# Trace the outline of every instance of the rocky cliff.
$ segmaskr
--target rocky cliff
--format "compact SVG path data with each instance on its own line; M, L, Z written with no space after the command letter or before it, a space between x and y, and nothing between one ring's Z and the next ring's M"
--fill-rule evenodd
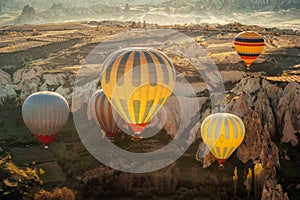
M275 143L279 138L281 143L289 143L293 146L298 145L297 133L300 133L300 111L299 106L300 90L299 83L293 82L288 83L270 82L261 77L248 77L239 82L229 95L231 96L228 106L228 112L235 114L243 119L246 129L246 133L244 141L237 150L237 156L244 164L251 160L255 163L261 163L264 171L263 180L263 184L262 199L288 199L286 194L283 194L282 188L277 182L276 169L280 169L279 156L279 150Z

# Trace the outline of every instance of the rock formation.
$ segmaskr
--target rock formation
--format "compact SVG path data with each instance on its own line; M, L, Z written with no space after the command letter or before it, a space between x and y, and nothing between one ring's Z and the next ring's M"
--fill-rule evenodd
M62 95L67 99L69 103L71 103L71 99L73 88L74 77L68 73L51 73L45 72L41 67L28 65L23 68L19 69L13 73L12 77L6 72L0 69L0 105L2 105L9 99L14 99L17 103L17 105L21 105L24 100L30 95L35 92L40 91L54 91Z
M300 86L299 84L295 82L291 82L284 88L282 96L279 100L278 103L276 110L276 115L278 124L283 130L282 132L283 136L281 140L281 142L291 142L292 145L295 146L298 144L298 140L295 134L300 131Z
M44 74L42 79L43 83L39 88L41 90L47 90L54 91L60 86L64 84L66 80L66 75L63 73L56 73L54 74L46 73Z
M224 83L226 84L227 83L236 83L238 82L247 76L245 72L241 71L222 71L220 72Z
M272 137L277 137L282 135L282 142L291 142L292 145L297 145L298 141L295 135L299 130L299 97L300 88L298 83L294 82L287 83L280 87L274 83L268 81L262 78L256 77L244 78L232 91L234 95L238 95L228 104L228 111L236 114L242 117L247 117L251 112L258 113L263 128L267 130Z
M10 74L9 74L1 69L0 70L0 106L2 106L7 100L16 98L17 96L17 95L14 89L14 88L15 87L10 84L12 83Z
M171 137L175 137L178 132L184 131L190 124L193 120L192 118L200 111L203 105L207 103L208 99L207 97L190 98L188 97L179 97L171 96L166 102L164 106L162 111L164 114L157 116L161 119L159 119L159 123L166 122L163 124L157 124L158 126L162 126ZM190 131L192 135L193 134L197 131L198 133L199 123L195 123L194 128Z
M30 5L25 5L23 9L21 14L14 23L15 24L24 24L41 23L45 21L37 15L34 8L29 6Z
M286 193L283 193L283 190L280 184L277 184L272 181L267 180L263 188L262 195L261 199L264 200L287 200L289 199Z
M41 81L43 71L42 68L38 67L32 67L28 66L30 67L25 67L16 71L13 75L13 83L16 84L15 90L19 93L18 103L22 103L29 95L40 90L38 88Z
M0 85L4 86L8 84L11 84L11 78L10 74L9 74L1 69L0 70Z
M288 199L286 194L283 194L281 186L277 184L276 177L276 168L280 168L279 159L279 150L272 140L281 137L281 142L289 142L294 146L299 143L295 134L299 131L299 93L300 91L299 84L295 82L277 84L268 81L260 77L247 77L240 82L232 91L234 97L228 105L228 112L231 112L239 116L243 119L246 129L246 133L244 141L237 150L237 156L244 164L250 160L263 164L262 165L264 170L264 185L262 195L262 199Z

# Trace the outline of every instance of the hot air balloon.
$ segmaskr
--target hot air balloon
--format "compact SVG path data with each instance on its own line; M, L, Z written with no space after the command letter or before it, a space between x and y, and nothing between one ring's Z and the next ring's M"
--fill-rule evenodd
M102 88L101 90L96 91L91 97L88 104L88 118L90 119L94 119L95 122L103 129L106 134L107 138L111 141L114 141L114 138L117 133L120 132L120 127L119 129L118 125L121 121L121 117L115 112L113 112L114 110L110 103L107 99L103 92Z
M37 92L27 97L23 104L22 109L22 114L23 120L25 124L30 130L39 140L39 141L45 145L45 149L47 149L49 144L50 144L58 133L63 127L67 122L70 110L67 102L64 97L59 94L54 92L43 91L41 92Z
M264 38L256 32L252 31L247 31L239 33L235 38L234 43L234 45L235 49L241 58L245 63L247 67L247 69L250 69L250 66L259 55L260 55L264 48Z
M209 116L202 122L201 129L201 135L204 143L207 145L211 152L217 160L220 168L223 167L222 163L232 154L241 143L243 141L245 133L245 128L243 123L241 119L235 115L227 113L216 113Z
M132 47L119 50L108 56L103 65L103 72L101 80L101 85L105 94L115 109L128 124L135 133L133 139L133 140L142 138L141 133L151 119L159 110L164 104L168 97L171 95L174 88L176 76L174 67L168 57L160 51L149 48L137 47Z

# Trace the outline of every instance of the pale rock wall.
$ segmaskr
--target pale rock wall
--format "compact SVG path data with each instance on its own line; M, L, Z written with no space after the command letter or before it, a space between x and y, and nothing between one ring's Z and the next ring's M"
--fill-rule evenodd
M7 100L16 98L17 96L16 92L15 92L14 88L11 84L12 82L10 74L9 74L1 69L0 70L0 106L2 106Z

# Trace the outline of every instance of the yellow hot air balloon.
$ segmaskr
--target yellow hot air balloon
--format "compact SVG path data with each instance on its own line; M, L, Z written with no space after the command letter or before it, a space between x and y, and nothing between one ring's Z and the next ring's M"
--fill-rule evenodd
M252 31L247 31L239 33L235 38L234 43L234 45L235 49L241 58L245 63L247 67L247 69L250 69L250 66L259 55L260 55L264 48L264 38L256 32Z
M222 163L234 152L244 139L245 133L245 128L243 123L241 119L235 115L227 113L216 113L209 116L202 122L201 129L201 134L203 141L208 147L217 160L220 167L223 167Z
M119 114L125 120L135 133L135 137L133 139L141 138L141 133L151 119L159 110L163 105L169 96L172 94L175 83L176 76L174 67L168 57L160 51L151 48L135 47L118 50L109 56L108 56L103 65L103 72L101 80L101 85L104 93L112 105Z

